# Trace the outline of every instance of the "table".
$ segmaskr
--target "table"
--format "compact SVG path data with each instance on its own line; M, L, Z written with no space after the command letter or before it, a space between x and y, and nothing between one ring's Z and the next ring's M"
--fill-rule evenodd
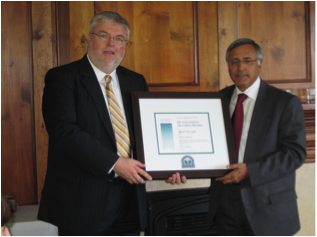
M13 236L58 236L58 228L51 224L38 220L37 221L37 217L39 205L30 205L28 206L18 206L17 211L12 213L12 216L10 220L7 224L8 229Z

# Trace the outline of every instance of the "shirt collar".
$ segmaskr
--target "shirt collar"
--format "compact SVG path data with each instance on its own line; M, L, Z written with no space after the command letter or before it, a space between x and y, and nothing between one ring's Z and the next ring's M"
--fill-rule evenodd
M235 99L237 98L239 94L243 93L245 94L250 98L254 100L256 100L260 86L260 84L261 80L259 76L254 83L248 88L244 92L240 91L238 87L236 85L233 95L233 99Z
M87 56L88 60L92 67L94 71L99 82L100 83L105 83L104 77L110 74L106 74L96 67L91 61L87 53ZM116 85L118 84L117 79L116 68L110 75L112 78L111 83L113 87L114 83Z

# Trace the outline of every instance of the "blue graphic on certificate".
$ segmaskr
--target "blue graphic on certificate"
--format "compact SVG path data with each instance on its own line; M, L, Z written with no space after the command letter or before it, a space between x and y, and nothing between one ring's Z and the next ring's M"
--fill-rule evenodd
M161 123L161 130L163 145L163 149L165 150L169 150L169 148L172 152L174 149L174 145L173 128L172 123Z

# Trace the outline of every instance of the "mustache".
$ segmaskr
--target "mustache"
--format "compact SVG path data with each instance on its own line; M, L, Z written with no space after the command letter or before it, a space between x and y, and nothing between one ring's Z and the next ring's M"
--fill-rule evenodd
M243 71L239 71L236 75L237 76L248 76L248 74L247 73Z

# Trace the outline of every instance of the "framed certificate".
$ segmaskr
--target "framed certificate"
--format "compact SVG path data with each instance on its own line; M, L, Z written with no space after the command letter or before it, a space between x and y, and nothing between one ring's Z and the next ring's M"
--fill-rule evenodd
M189 178L198 178L219 177L224 175L230 171L226 169L227 164L235 163L235 153L233 135L229 111L228 99L225 94L217 92L132 92L132 101L136 143L136 158L146 165L145 170L151 175L153 179L165 179L177 172Z

